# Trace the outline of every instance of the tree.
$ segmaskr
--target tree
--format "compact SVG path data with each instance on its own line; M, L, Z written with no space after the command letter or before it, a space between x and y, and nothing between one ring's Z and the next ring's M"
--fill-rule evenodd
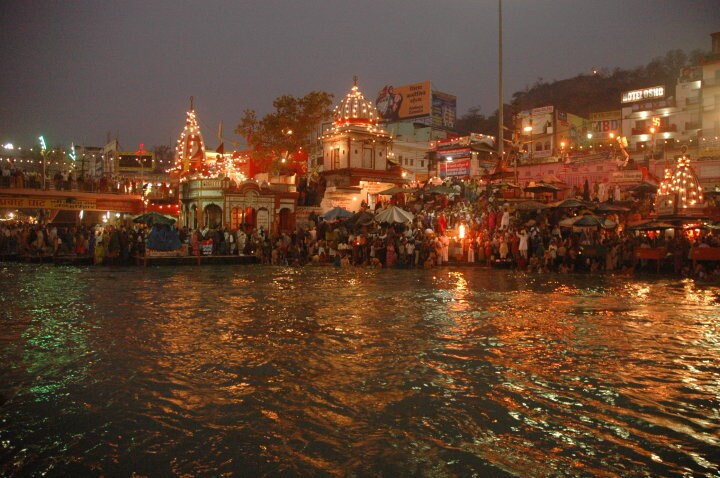
M172 167L174 161L174 157L175 153L174 149L167 145L158 145L153 148L155 155L156 162L155 166L156 172L161 172Z
M245 137L252 154L258 172L287 173L305 173L307 164L306 158L313 139L313 135L319 125L330 118L333 95L327 92L313 91L300 98L285 94L275 99L273 103L275 111L258 120L255 110L249 109L245 110L235 132Z

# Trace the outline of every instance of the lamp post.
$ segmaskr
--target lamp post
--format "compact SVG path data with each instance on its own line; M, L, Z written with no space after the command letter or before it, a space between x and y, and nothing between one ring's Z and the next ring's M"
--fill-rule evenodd
M655 126L651 126L649 130L652 136L652 142L651 149L652 158L654 161L655 157L655 138L656 130Z
M42 168L42 189L45 190L46 188L46 150L47 152L46 143L43 135L38 137L41 146Z
M529 160L531 164L533 160L533 131L532 120L531 120L529 125L523 128L524 132L529 135Z
M142 205L142 213L145 213L146 208L145 205L145 198L144 175L144 155L148 152L144 148L144 144L140 144L139 149L136 154L138 155L137 159L138 159L140 165L141 173L141 180L140 189Z

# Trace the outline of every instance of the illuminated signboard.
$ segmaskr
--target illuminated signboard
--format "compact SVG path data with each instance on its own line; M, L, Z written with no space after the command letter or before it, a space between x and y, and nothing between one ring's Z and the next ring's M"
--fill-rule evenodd
M663 98L665 95L665 86L656 86L652 87L638 90L634 90L622 93L622 103L629 103L648 99Z

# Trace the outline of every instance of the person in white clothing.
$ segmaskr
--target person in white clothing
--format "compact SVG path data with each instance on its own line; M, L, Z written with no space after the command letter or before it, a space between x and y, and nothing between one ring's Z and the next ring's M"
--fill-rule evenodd
M520 254L524 259L528 259L528 235L524 228L518 234L519 239L519 243L518 247Z

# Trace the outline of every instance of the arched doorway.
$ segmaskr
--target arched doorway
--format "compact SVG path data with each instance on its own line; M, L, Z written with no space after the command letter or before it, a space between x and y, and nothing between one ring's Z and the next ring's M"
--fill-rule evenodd
M291 210L288 208L283 208L279 211L278 220L278 226L279 232L292 232L294 229L294 223Z
M270 214L268 210L264 208L260 208L257 212L255 227L262 227L266 232L270 231L271 223L271 218Z
M204 226L211 228L215 228L222 227L223 223L222 210L217 204L211 204L206 206L204 210Z
M232 230L236 230L240 228L243 223L244 215L244 208L235 207L231 209L230 222L230 226Z
M246 207L238 210L241 212L239 226L243 228L246 233L252 233L256 227L257 223L257 214L254 208L250 207Z
M197 205L193 204L190 211L190 222L192 225L193 230L198 228L198 210Z

